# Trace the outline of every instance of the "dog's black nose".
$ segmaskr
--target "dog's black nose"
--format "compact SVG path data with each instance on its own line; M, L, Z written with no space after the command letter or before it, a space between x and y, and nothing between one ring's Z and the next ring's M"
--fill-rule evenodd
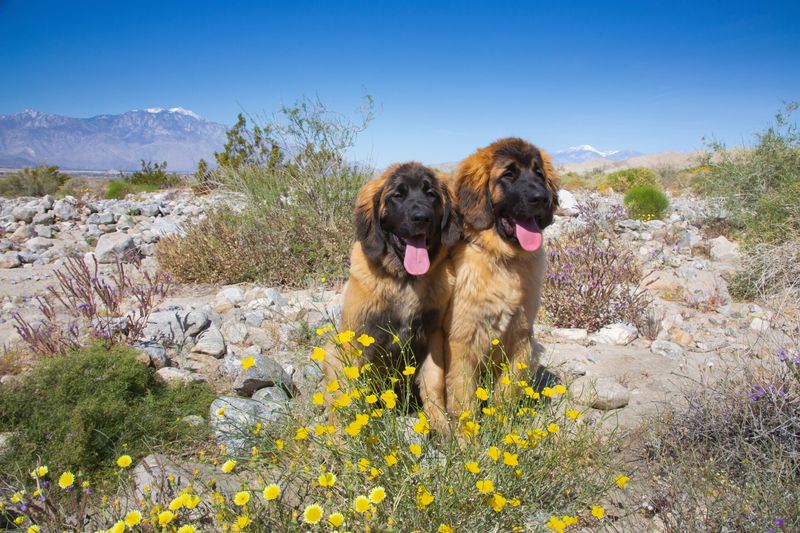
M410 218L412 222L421 224L425 223L429 223L432 217L432 215L429 211L425 210L417 210L410 213Z
M533 206L538 207L548 204L550 200L550 195L547 191L541 190L537 190L533 191L529 191L525 197L529 205Z

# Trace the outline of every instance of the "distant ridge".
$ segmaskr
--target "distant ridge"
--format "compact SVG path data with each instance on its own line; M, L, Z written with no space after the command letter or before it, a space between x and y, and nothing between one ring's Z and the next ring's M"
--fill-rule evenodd
M180 107L164 108L155 107L142 110L133 110L118 115L106 114L88 118L75 118L30 110L8 115L0 115L0 167L34 166L46 162L66 169L87 170L131 170L139 168L141 159L156 161L167 161L169 171L192 171L200 159L213 160L213 152L224 147L226 126L206 120L194 112Z

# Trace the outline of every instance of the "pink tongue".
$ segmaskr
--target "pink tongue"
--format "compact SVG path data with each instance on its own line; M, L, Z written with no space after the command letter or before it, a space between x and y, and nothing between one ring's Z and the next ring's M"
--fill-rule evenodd
M527 221L515 221L515 230L516 236L522 248L527 251L535 251L539 249L542 243L542 233L534 219Z
M414 238L405 239L406 247L404 258L404 266L408 273L417 276L424 275L429 270L430 264L425 237L416 237Z

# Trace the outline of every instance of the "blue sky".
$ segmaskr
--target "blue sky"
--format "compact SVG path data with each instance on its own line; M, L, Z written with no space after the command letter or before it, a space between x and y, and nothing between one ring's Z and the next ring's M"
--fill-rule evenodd
M376 119L359 141L357 156L381 165L410 158L430 163L453 161L500 136L520 135L550 150L585 143L604 149L630 148L646 152L699 149L702 137L713 135L735 145L750 142L753 133L766 125L784 100L800 99L800 2L590 2L574 1L526 2L262 2L86 1L0 0L0 115L28 108L79 117L151 107L183 106L217 122L232 124L238 112L269 113L303 95L316 96L342 113L354 109L366 92L377 99Z

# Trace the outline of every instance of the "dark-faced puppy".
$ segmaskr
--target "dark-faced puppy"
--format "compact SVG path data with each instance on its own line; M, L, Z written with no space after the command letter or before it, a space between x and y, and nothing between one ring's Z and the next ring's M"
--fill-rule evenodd
M518 361L535 368L531 342L532 328L539 306L546 261L543 245L542 230L552 223L558 200L555 169L546 153L522 139L507 138L480 149L461 163L452 181L458 206L464 221L464 240L453 248L451 255L456 278L451 303L443 323L446 340L447 388L448 410L455 415L466 409L475 392L481 369L490 368L496 376L505 358L513 369ZM499 339L500 345L493 346L493 339Z
M352 249L350 275L345 287L340 331L353 330L357 336L364 332L376 340L369 347L353 342L344 347L346 361L330 346L324 367L328 381L341 377L339 372L344 364L353 365L368 361L381 371L396 369L404 357L414 357L417 368L416 382L423 407L434 425L442 428L445 408L443 339L440 325L451 294L453 277L447 250L461 237L460 220L453 207L452 196L447 185L430 169L417 162L392 166L379 178L364 185L357 198L355 221L357 241ZM400 353L405 346L407 353Z

